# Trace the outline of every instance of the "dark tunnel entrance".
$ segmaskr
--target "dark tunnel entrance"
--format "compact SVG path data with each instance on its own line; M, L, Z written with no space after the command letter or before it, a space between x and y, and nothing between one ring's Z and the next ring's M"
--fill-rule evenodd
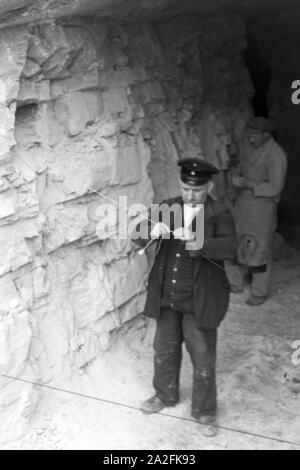
M300 192L299 188L300 168L300 135L299 131L300 121L300 105L295 105L292 101L292 83L300 78L300 35L299 31L300 13L300 4L292 13L287 9L277 7L274 11L265 9L254 13L244 12L244 18L247 29L247 46L244 52L244 60L253 82L254 92L252 104L254 114L270 118L275 126L274 138L285 151L288 158L288 168L285 186L278 209L278 230L290 244L298 248L300 247Z
M254 87L254 95L252 101L254 112L256 116L269 117L269 113L268 94L272 78L272 72L270 67L261 55L258 43L254 35L248 27L247 30L247 47L244 53L244 58L246 66L250 73Z

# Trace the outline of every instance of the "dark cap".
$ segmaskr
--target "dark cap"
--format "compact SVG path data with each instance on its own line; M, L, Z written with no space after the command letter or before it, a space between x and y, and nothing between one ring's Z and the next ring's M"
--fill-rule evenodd
M197 158L186 158L179 161L178 164L181 168L181 181L187 184L195 186L202 185L206 184L211 178L219 172L217 168L204 160Z
M274 131L274 128L272 124L268 119L261 117L253 117L255 118L251 118L247 125L246 130L248 132L252 132L250 131L265 133L263 132L268 132L270 133Z

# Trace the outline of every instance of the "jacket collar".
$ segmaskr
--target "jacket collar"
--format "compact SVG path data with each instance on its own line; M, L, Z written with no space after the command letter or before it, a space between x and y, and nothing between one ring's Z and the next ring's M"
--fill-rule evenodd
M215 217L215 213L213 207L213 201L217 201L215 197L208 196L207 200L205 203L205 220L207 220L211 219ZM174 203L180 203L183 207L183 203L184 204L181 196L180 196L174 200Z

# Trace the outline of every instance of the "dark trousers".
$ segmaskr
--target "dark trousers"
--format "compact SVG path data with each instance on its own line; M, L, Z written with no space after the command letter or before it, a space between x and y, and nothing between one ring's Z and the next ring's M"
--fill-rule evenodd
M163 309L157 322L157 327L154 342L154 378L153 383L157 396L164 402L166 406L174 406L179 400L179 390L180 372L182 357L182 343L184 341L191 358L193 366L192 414L193 417L197 418L204 414L215 414L217 407L216 378L215 370L216 368L216 355L217 333L217 329L205 330L200 330L196 329L195 317L193 314L185 314L169 308Z

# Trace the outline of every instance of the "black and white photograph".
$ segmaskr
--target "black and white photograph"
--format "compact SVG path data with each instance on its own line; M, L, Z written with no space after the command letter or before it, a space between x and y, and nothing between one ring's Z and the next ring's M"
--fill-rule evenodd
M200 451L265 450L300 451L300 0L0 0L0 451L93 451L94 463L132 468L142 465L199 465Z

